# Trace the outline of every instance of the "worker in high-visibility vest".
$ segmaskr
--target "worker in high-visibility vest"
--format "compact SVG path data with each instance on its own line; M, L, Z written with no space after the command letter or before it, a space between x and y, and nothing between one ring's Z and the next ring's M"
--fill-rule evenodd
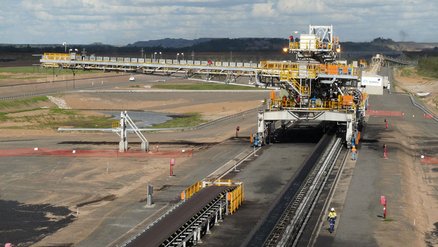
M337 216L337 215L334 208L331 208L329 213L327 219L328 220L330 225L329 231L331 234L334 230L335 223Z
M357 150L355 146L353 145L351 150L352 154L352 160L356 160L357 158Z

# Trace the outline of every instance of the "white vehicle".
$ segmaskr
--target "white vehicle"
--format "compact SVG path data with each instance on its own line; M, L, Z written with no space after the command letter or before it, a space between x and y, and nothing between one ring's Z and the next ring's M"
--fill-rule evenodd
M383 95L383 78L382 76L374 75L370 75L366 76L362 76L361 79L361 84L362 90L370 95Z
M135 77L131 75L129 79L129 81L135 81Z

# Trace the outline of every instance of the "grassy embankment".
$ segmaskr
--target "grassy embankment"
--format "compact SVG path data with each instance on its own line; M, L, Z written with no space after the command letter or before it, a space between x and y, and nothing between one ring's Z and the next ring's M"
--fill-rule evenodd
M32 98L0 101L0 128L7 129L57 129L58 127L67 126L77 128L111 128L112 124L115 120L109 116L84 114L84 112L68 109L60 109L53 105L45 95ZM155 125L152 127L159 128L192 127L206 122L199 113L192 113L176 117L164 123ZM2 123L7 125L1 127Z
M400 69L400 75L406 77L416 77L421 76L434 79L438 78L438 57L425 57L419 59L418 64L416 67L404 67ZM432 100L433 103L438 110L438 96L435 96ZM421 100L425 100L427 99L423 99Z
M21 80L25 79L29 80L30 79L36 79L44 77L50 75L72 75L73 71L69 69L53 68L46 68L35 66L23 66L19 67L0 67L0 79L17 79ZM95 73L95 71L74 70L76 75L85 74Z
M418 63L417 69L419 74L423 76L434 78L438 78L438 57L427 57L425 58L421 58ZM435 96L432 100L435 105L435 108L438 109L438 96Z
M45 105L52 105L46 96L39 96L32 98L0 101L0 123L16 123L14 124L6 124L7 127L2 128L21 129L21 128L32 129L55 129L61 126L68 126L82 128L110 128L114 120L107 116L100 116L86 115L79 111L73 110L59 109L54 106L49 108L40 106Z
M399 68L400 75L404 77L417 77L418 75L426 77L434 78L438 78L438 57L427 57L419 59L418 64L418 65L414 67L415 66L403 67Z
M424 57L426 58L421 58L418 62L417 70L420 75L428 77L437 78L438 78L438 57Z

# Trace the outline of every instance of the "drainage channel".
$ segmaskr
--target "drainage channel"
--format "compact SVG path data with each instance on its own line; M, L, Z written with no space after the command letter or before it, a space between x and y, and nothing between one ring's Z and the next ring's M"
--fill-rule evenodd
M332 134L326 134L321 140L303 164L300 170L288 184L271 208L269 212L247 239L244 245L249 246L296 246L301 235L324 187L342 149L341 139Z

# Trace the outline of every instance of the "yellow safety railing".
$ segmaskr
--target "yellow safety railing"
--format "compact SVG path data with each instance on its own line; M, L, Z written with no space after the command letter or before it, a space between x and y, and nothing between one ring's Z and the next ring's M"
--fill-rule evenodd
M308 86L302 85L294 78L290 78L289 80L293 86L294 87L298 90L301 95L305 95L309 94L309 88Z
M186 200L193 196L196 193L200 191L203 187L212 186L225 186L234 187L226 194L228 214L234 214L236 211L242 204L244 200L244 188L243 183L239 182L234 182L231 180L215 180L211 182L205 181L201 181L197 182L189 187L181 193L181 200Z
M326 100L322 100L318 99L313 103L311 102L309 106L305 109L313 111L332 111L345 112L349 110L357 108L356 104L352 101L352 96L348 95L342 96L338 95L340 96L336 99ZM299 104L294 101L294 99L290 99L286 97L281 98L277 98L271 99L270 110L274 108L280 108L278 107L294 109L299 107Z
M199 192L202 188L202 183L203 182L199 181L188 187L188 188L181 192L181 200L186 200L193 196L195 193Z
M351 65L337 64L307 64L305 73L307 74L306 78L316 78L319 74L342 75L358 75L358 70ZM291 80L291 78L299 78L300 74L299 63L294 62L282 61L261 61L260 63L262 69L273 71L279 73L281 81Z
M236 188L231 191L227 193L228 209L229 214L234 214L237 210L242 204L244 200L244 190L243 185L241 182L240 184L236 186Z
M43 58L47 60L70 60L70 55L67 53L44 53Z

